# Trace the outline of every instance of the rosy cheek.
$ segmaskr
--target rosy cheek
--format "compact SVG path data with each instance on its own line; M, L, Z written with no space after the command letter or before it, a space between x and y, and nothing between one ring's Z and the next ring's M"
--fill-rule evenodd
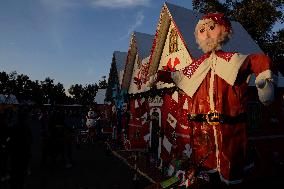
M210 37L213 38L218 38L221 34L222 30L221 27L215 27L215 29L214 30L210 30Z

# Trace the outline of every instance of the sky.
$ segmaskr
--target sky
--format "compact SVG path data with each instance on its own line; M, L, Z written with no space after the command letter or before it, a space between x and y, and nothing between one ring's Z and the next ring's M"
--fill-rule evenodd
M4 71L8 73L15 71L19 74L24 74L29 76L32 81L36 80L43 81L46 77L50 77L56 83L61 82L67 90L73 84L80 84L84 85L97 83L104 76L108 76L113 52L118 51L127 52L129 47L129 42L132 31L142 32L154 35L164 0L0 0L0 71ZM167 2L171 3L192 9L192 4L191 0L168 0Z

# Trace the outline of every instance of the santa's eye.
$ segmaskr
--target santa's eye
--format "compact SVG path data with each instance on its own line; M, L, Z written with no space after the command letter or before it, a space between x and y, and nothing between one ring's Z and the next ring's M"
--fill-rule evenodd
M202 33L206 30L203 28L198 31L201 33Z
M210 30L214 30L215 28L215 26L210 26Z

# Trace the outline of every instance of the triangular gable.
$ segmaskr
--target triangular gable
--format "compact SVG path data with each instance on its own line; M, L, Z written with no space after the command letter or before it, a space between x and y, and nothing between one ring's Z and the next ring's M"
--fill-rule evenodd
M180 70L185 67L191 64L192 60L191 56L190 56L186 47L182 40L182 39L178 31L177 31L173 22L171 22L168 31L161 56L158 68L158 70L165 70L169 71ZM157 88L160 88L171 87L174 85L161 82L157 83Z
M125 70L122 83L122 90L126 92L129 89L133 74L134 64L138 62L141 62L145 57L149 56L151 47L151 42L155 36L147 34L138 32L133 32L132 36L131 37L130 44L127 56L127 58L125 66Z
M158 68L162 52L165 42L167 35L168 28L170 27L170 23L174 24L188 52L192 59L196 59L200 57L203 53L198 47L195 38L194 33L195 27L198 22L202 16L202 14L195 12L191 10L168 3L165 3L162 8L154 40L150 57L150 65L149 69L148 76L154 75ZM232 51L239 52L243 54L248 54L253 53L262 52L258 45L254 41L239 23L231 21L234 33L232 37L229 41L223 48L224 51Z
M169 70L167 71L179 70L189 65L192 61L192 59L189 54L183 42L181 37L177 31L173 22L171 22L164 45L159 65L158 69L161 70ZM173 44L177 48L174 51L169 48L173 48ZM172 38L177 38L175 39L170 39Z
M195 27L198 22L202 16L203 15L199 13L186 8L174 5L166 2L164 6L166 6L167 10L167 12L171 18L181 36L183 41L184 41L186 47L187 47L188 51L192 56L195 59L199 57L204 53L199 49L195 39L194 33Z

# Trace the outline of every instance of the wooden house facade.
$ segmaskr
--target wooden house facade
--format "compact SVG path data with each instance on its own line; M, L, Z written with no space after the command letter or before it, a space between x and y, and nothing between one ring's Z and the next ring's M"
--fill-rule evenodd
M163 82L153 83L153 79L159 70L173 71L177 70L181 70L200 57L203 53L198 47L195 40L194 31L195 27L202 15L191 10L168 3L165 3L162 8L158 22L155 36L134 32L131 37L129 49L127 55L122 83L120 96L126 97L123 102L127 104L129 114L128 121L124 121L124 127L128 144L127 148L145 148L150 147L163 163L160 165L166 165L174 158L185 155L189 157L192 152L191 142L192 129L187 119L190 98L183 91L183 86L177 86ZM248 107L249 113L249 139L254 145L260 159L259 171L262 173L268 170L268 165L271 169L275 169L275 159L282 159L278 163L283 162L284 158L284 150L279 148L279 144L284 144L284 132L283 125L284 121L283 104L283 77L279 77L275 94L276 100L274 104L267 109L259 103L256 89L254 85L253 75L248 81L251 87L249 89L250 102ZM223 50L230 52L238 52L242 54L262 53L262 51L245 30L238 22L232 22L232 26L234 33L229 42L224 45Z
M128 111L125 110L122 116L123 127L124 135L123 141L126 148L137 149L148 149L149 128L148 116L149 108L148 99L139 95L139 98L136 94L144 92L147 88L145 83L147 74L148 68L150 49L151 49L154 36L152 35L139 32L133 32L131 38L125 66L125 71L122 82L122 96L125 96L124 101L127 106Z

